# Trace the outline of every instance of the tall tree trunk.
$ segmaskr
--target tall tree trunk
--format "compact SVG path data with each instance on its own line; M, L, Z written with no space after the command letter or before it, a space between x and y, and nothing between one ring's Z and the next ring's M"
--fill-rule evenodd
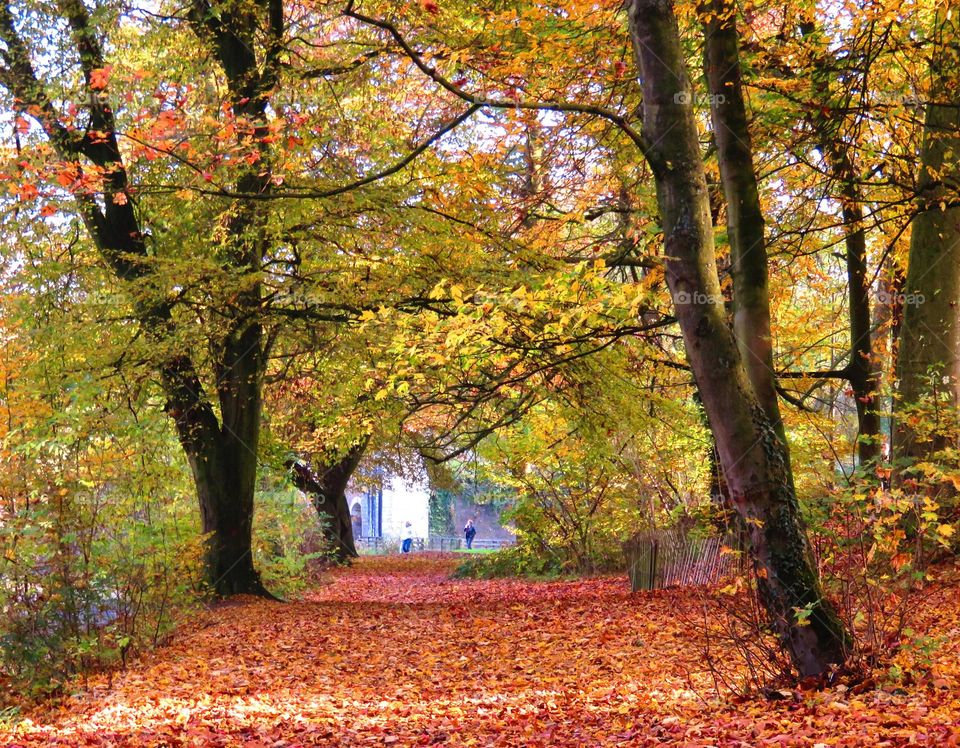
M305 463L300 461L293 461L288 464L295 486L302 491L310 495L312 503L324 524L325 535L333 547L338 560L342 562L358 556L353 533L352 520L345 492L349 481L358 466L367 445L367 440L363 440L336 461L322 465L316 473Z
M906 274L902 263L891 257L889 276L885 281L887 300L885 307L885 313L889 315L889 352L890 372L896 372L899 368L899 349L902 331L904 307L904 289L906 281ZM896 433L896 418L890 417L888 421L887 442L889 446L888 459L892 460L895 455ZM890 411L894 410L896 404L891 404Z
M772 329L770 313L765 225L754 166L751 140L742 88L742 80L734 6L724 0L712 0L699 8L705 19L704 70L709 92L714 138L717 148L718 162L726 204L728 233L731 250L731 269L733 280L733 329L744 366L759 402L784 443L786 438L779 406L773 362Z
M863 222L862 198L850 167L836 167L841 183L843 204L842 211L844 222L848 287L848 309L850 344L849 361L845 370L856 404L858 423L858 436L857 447L859 464L865 465L876 460L880 454L880 418L877 408L879 373L873 353L869 283L867 278L866 237ZM844 164L846 154L838 154L836 158Z
M254 566L252 551L252 536L260 422L260 403L263 371L262 332L258 324L250 324L222 342L218 349L219 363L217 375L221 415L219 422L208 401L200 395L204 389L189 359L182 357L167 362L161 369L162 381L168 396L166 409L175 422L180 442L188 458L199 502L203 533L208 536L205 554L208 583L218 596L246 593L272 597L263 586Z
M641 79L646 156L654 173L665 244L666 274L690 362L715 436L733 504L748 528L751 556L756 569L758 590L772 625L801 675L820 675L846 658L847 635L832 605L825 598L799 514L786 445L752 385L725 314L716 264L708 193L688 77L673 6L669 0L634 0L628 5L631 37ZM804 611L807 621L798 620L798 611Z
M842 373L851 385L857 411L858 427L857 453L859 463L863 465L876 460L880 454L880 417L877 411L879 391L880 370L874 354L867 268L866 232L864 224L864 199L852 147L845 142L840 132L845 105L836 106L830 97L839 66L835 53L831 49L828 59L816 56L812 76L813 97L822 97L820 108L810 115L810 123L818 138L818 144L831 174L839 185L839 195L844 226L845 254L848 288L848 326L850 338L849 362ZM817 29L813 17L801 22L801 31L805 40L814 41Z
M228 329L222 339L213 341L211 348L221 424L214 448L215 467L192 465L200 499L204 529L213 533L208 552L212 573L217 574L215 588L219 595L249 591L266 594L252 562L252 536L264 373L266 369L266 342L260 319L263 304L261 276L264 257L269 247L268 209L263 201L240 199L223 211L220 218L226 231L219 247L235 277L237 289L225 314ZM252 142L259 159L239 172L236 182L237 194L264 195L272 190L272 154L267 138L270 131L267 114L269 99L277 82L284 23L282 2L268 0L257 7L193 0L190 17L196 36L207 43L225 76L233 115L253 123ZM263 59L258 59L257 37L263 32ZM258 18L258 10L265 10L264 18Z
M954 14L953 18L940 16L942 23L939 33L952 42L939 46L930 66L931 86L926 107L918 183L919 211L913 221L904 296L905 304L897 364L901 405L912 405L930 393L930 372L934 371L945 380L937 386L948 393L954 406L960 401L960 50L956 44L960 34L960 23ZM920 441L905 419L897 418L895 453L896 459L919 460L942 448L942 440Z
M257 323L242 326L223 343L223 365L218 375L218 386L222 423L218 445L220 474L218 486L211 486L211 502L205 506L201 495L201 505L205 527L209 523L215 533L211 549L211 568L218 574L217 593L222 595L248 591L251 586L258 592L264 592L252 563L252 536L260 425L262 381L264 370L262 331ZM247 292L259 297L259 288Z

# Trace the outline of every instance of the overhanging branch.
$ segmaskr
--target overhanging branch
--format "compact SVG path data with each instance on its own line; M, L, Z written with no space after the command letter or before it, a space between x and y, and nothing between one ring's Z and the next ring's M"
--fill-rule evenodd
M360 22L387 32L416 67L439 86L466 102L483 108L518 109L586 114L595 116L613 123L630 138L646 157L649 150L645 138L629 124L624 116L600 106L567 102L542 102L518 99L502 99L479 96L469 93L443 75L435 68L426 62L423 58L409 43L394 24L365 15L354 9L353 0L349 0L344 14Z

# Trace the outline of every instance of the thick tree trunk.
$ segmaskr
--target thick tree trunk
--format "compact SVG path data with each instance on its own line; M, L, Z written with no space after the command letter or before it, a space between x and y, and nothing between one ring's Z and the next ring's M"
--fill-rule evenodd
M358 556L356 549L351 516L345 492L350 478L356 469L368 443L364 440L356 445L346 454L334 463L323 465L316 475L306 463L297 461L288 463L295 486L302 491L310 495L311 501L324 524L325 535L333 547L338 560L342 562Z
M928 97L918 180L920 211L913 221L904 298L904 313L897 363L900 403L907 406L916 403L931 392L930 374L936 372L938 390L947 392L954 406L960 401L960 58L955 44L943 46L939 55L931 61L930 74L933 81ZM895 455L898 460L919 460L944 447L941 441L920 441L904 419L898 419L895 438ZM955 16L943 21L945 38L957 39L960 35L960 25Z
M223 365L218 373L218 386L222 425L217 449L219 458L219 485L211 488L209 503L205 505L201 492L201 507L205 524L215 528L215 542L211 548L211 567L218 575L215 589L220 595L242 592L266 593L253 567L252 550L252 535L261 412L262 377L264 368L262 332L259 324L248 324L223 343ZM259 287L249 292L259 299Z
M218 596L246 593L269 596L262 584L253 562L252 551L252 524L255 481L248 479L250 471L248 464L252 461L254 470L256 465L233 437L211 446L202 458L191 457L190 462L200 506L203 533L209 534L206 550L208 582Z
M252 552L252 534L260 421L260 398L263 366L260 327L250 325L219 345L218 383L221 417L219 422L209 403L201 397L202 386L188 358L181 358L166 362L161 371L164 387L168 395L167 410L175 422L180 442L188 459L198 496L203 532L207 536L206 571L211 589L220 596L245 593L269 596L254 568Z
M631 36L641 78L646 155L654 173L665 243L666 273L690 363L714 433L733 503L748 528L751 556L756 569L758 590L772 625L801 675L820 675L845 658L848 638L835 610L825 598L799 514L786 445L753 388L725 314L716 266L707 187L689 82L673 6L669 0L632 0L629 10ZM801 610L807 621L797 618Z

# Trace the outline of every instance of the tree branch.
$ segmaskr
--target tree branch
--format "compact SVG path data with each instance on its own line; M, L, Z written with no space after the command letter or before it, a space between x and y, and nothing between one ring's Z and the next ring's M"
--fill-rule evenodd
M796 371L784 371L776 373L776 377L782 379L849 379L849 366L842 369L836 369L821 371L800 372Z
M322 68L316 68L301 72L299 77L304 80L309 80L319 78L326 78L345 74L353 71L364 65L368 61L377 57L381 54L381 50L369 50L350 62L345 64Z
M222 188L214 189L188 185L184 186L168 185L153 189L174 190L187 190L201 195L226 198L260 201L284 199L325 199L345 194L384 179L401 171L443 137L468 119L482 107L474 105L443 125L418 146L392 165L378 172L345 184L325 190L310 190L279 192L272 190L268 192L246 192ZM187 164L192 169L197 170L195 166Z
M380 29L388 33L416 67L439 86L461 99L473 105L484 108L517 109L587 114L604 119L615 125L629 137L646 157L649 150L645 138L629 124L624 116L599 106L564 102L541 102L526 100L489 98L470 94L444 76L432 66L427 63L406 40L395 25L389 22L368 16L355 10L353 0L349 0L344 12L345 15L363 23Z

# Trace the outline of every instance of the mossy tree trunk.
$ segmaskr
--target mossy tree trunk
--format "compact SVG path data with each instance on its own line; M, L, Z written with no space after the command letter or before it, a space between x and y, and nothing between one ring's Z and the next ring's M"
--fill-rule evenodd
M704 19L704 71L707 84L718 163L725 201L733 283L733 328L741 359L758 400L780 437L785 441L774 372L765 227L754 166L751 140L743 95L736 26L734 20L735 7L724 0L712 0L701 5L699 10Z
M897 364L900 404L908 406L931 394L931 372L936 374L936 387L950 404L957 405L960 400L960 46L960 23L955 12L951 18L940 14L938 34L952 40L952 44L940 45L930 63L929 75L931 84L927 99L918 180L918 212L913 220L906 280L903 292L904 308ZM942 439L920 440L905 419L898 418L895 434L895 458L911 462L924 459L945 446Z
M779 424L772 419L750 379L737 342L727 320L716 267L709 199L689 81L673 5L669 0L633 0L628 7L631 37L642 84L645 152L654 174L665 245L666 275L690 363L716 440L734 507L746 525L760 596L772 625L801 675L822 675L847 655L847 634L832 605L825 598L801 520L788 455Z

